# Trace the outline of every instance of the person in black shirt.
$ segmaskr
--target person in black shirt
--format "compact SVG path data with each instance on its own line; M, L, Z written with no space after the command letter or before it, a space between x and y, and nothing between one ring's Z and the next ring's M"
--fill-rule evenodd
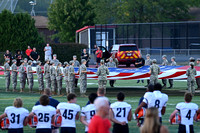
M17 66L20 66L21 64L21 62L20 62L22 59L22 55L20 50L17 50L15 57L17 62Z
M6 54L5 52L4 57L5 61L6 59L10 59L10 61L9 65L11 65L12 61L12 56L9 50L6 50Z
M87 62L86 63L86 67L89 67L88 62L89 64L89 57L90 59L88 52L87 54L86 49L83 49L83 51L81 55L81 59L85 59Z
M39 60L40 56L36 51L36 48L33 48L33 50L30 54L29 58L33 61L33 64L31 65L36 66L36 62Z
M140 53L139 58L136 59L135 63L135 67L138 68L144 66L145 62L144 58L142 58L142 53L141 55ZM139 83L141 81L139 80L136 82ZM144 83L144 80L142 80L142 83Z

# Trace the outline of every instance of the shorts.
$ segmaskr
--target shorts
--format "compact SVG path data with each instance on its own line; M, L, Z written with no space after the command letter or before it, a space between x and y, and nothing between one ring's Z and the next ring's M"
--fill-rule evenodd
M113 128L113 133L129 133L129 129L128 124L124 125L122 125L114 123Z
M61 127L60 133L76 133L76 128L72 127Z
M99 63L100 63L101 59L102 58L96 58L96 62Z
M194 133L193 125L187 125L179 124L178 133L186 133L186 131L192 133Z
M51 129L47 128L38 128L40 129L36 129L36 133L51 133Z
M23 128L17 128L15 129L8 129L8 133L23 133Z

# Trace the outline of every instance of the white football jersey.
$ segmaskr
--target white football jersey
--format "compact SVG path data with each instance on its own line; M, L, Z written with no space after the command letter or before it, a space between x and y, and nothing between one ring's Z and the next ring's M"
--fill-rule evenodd
M165 108L168 100L168 95L167 95L163 93L160 93L162 92L155 90L157 91L155 91L152 93L145 93L143 102L145 102L147 104L148 108L153 107L159 108L158 109L159 113L159 117L162 117L161 111L164 106Z
M117 102L111 104L110 107L112 110L114 114L114 118L119 121L121 122L126 121L126 123L128 123L128 119L127 121L128 115L131 109L131 105L125 102L121 102L117 101Z
M190 103L180 102L182 103L178 103L176 106L176 109L180 112L181 118L181 124L186 125L193 125L193 119L195 115L197 110L198 110L198 105L194 103Z
M13 106L10 106L5 109L5 113L6 113L10 123L9 128L9 129L18 128L23 128L23 124L25 117L27 117L29 115L29 111L26 109L22 107L18 108L17 108Z
M38 119L38 123L36 128L38 129L39 128L51 128L51 124L52 116L56 114L56 109L53 107L49 105L45 106L41 105L37 105L33 107L32 111L35 115L36 113L36 115Z
M59 108L62 118L62 122L61 127L76 127L75 120L76 115L80 110L80 106L76 104L72 103L71 103L61 102L63 103L59 103L57 107L58 110Z
M91 119L95 114L96 112L96 106L95 108L94 104L90 104L84 107L82 107L81 116L85 116L86 118L86 120L89 124ZM88 132L88 128L89 127L85 126L85 132Z

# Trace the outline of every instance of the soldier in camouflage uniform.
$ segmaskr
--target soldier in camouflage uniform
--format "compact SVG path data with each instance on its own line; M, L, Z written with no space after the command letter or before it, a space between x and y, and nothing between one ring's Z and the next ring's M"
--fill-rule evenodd
M21 65L20 65L18 70L19 72L20 88L20 92L23 92L25 87L25 80L27 79L23 78L26 76L24 76L26 72L25 68L24 67L24 60L19 61L21 62Z
M43 71L41 67L41 62L39 61L37 61L37 64L36 71L38 79L39 88L39 92L41 95L44 89L44 85L43 76Z
M167 66L168 64L167 56L165 55L162 56L163 61L161 65L163 66ZM167 83L167 79L162 79L163 87L164 88L165 88Z
M100 62L101 65L98 69L96 74L98 77L98 87L100 88L104 88L105 92L106 92L107 77L108 74L109 76L109 72L108 68L104 65L104 61L103 58Z
M57 89L58 95L61 95L62 83L62 74L63 76L61 68L62 67L62 63L60 62L59 62L57 67L56 70L56 78L58 89L57 87L58 91Z
M108 64L107 62L107 67L116 68L116 64L117 63L113 62L113 58L110 58ZM111 87L114 87L115 80L110 80L109 83Z
M6 92L10 91L9 90L10 82L10 67L9 62L10 64L10 59L6 58L5 60L4 69L5 82Z
M28 65L26 69L27 73L28 82L29 86L29 92L32 92L32 90L34 83L33 74L34 70L33 72L32 68L31 64L32 66L32 62L30 59L28 62Z
M200 78L196 78L197 89L199 90L200 88ZM200 67L200 58L198 58L196 62L196 66Z
M27 58L24 58L24 62L25 72L27 67L28 66L28 62ZM27 73L24 73L25 83L26 86L26 82L28 86L28 82Z
M177 65L175 61L175 57L171 57L171 66L176 66ZM168 82L169 80L170 87L167 88L169 89L173 87L173 79L169 79Z
M77 61L77 56L75 55L74 54L72 62L73 60L74 63L74 67L78 67L79 69L80 65L80 64L78 60ZM77 87L78 82L78 78L75 78L75 87Z
M13 92L17 91L16 90L17 82L17 72L18 74L16 63L18 62L15 60L12 61L13 63L11 67L11 72L12 70L11 75L12 80Z
M82 63L79 69L79 73L80 85L80 90L81 96L87 96L85 95L87 88L87 69L86 65L87 61L84 59L82 59L81 62Z
M57 60L57 55L55 53L53 56L53 60L52 61L54 62L54 66L57 66L59 62L58 58Z
M69 87L68 74L69 66L68 68L69 64L68 62L64 62L65 68L63 70L64 78L66 86L66 93L68 96L69 92Z
M50 71L50 75L51 83L52 92L56 95L56 90L57 86L56 81L56 71L54 63L54 61L51 61Z
M44 73L46 85L47 86L45 87L50 89L51 88L51 84L50 73L50 64L49 66L50 62L49 60L46 60L46 62L44 66Z
M151 66L152 64L152 60L150 58L150 54L148 54L146 55L145 66ZM150 81L150 79L147 79L147 83L146 87L149 85Z
M197 73L195 68L194 67L194 62L190 62L190 64L189 62L190 68L187 69L186 74L188 76L187 80L188 90L190 93L195 94L195 76Z
M149 72L151 76L150 77L150 84L155 85L158 81L158 75L160 72L160 67L155 63L157 62L156 59L153 59L152 62L153 63L150 67L150 72Z
M74 93L75 92L74 88L75 90L75 85L74 87L75 83L74 84L75 80L75 76L74 65L74 61L71 61L69 62L70 64L68 71L68 77L69 85L69 89L70 93Z

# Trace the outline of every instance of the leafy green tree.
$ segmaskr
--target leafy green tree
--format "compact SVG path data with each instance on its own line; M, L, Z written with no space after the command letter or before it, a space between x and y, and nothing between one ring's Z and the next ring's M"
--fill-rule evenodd
M49 28L58 32L58 33L53 36L53 38L59 38L60 42L74 42L75 40L75 31L87 25L94 25L94 21L95 15L93 11L93 7L91 5L88 1L89 0L55 0L51 5L48 13L49 21Z
M0 51L4 51L8 49L14 52L15 51L19 49L20 50L24 50L26 49L28 45L36 47L40 47L44 42L44 40L40 37L38 32L34 24L35 24L35 22L33 18L27 13L23 13L13 14L9 11L8 10L4 10L0 15L0 38Z

